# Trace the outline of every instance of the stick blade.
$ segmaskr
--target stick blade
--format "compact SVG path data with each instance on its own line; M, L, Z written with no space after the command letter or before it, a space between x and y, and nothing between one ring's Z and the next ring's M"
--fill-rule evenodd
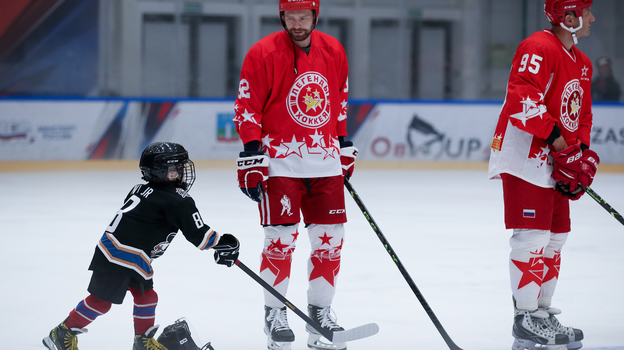
M333 338L331 341L335 343L338 342L346 342L360 339L372 336L378 333L379 329L378 325L375 323L371 323L342 331L333 332Z

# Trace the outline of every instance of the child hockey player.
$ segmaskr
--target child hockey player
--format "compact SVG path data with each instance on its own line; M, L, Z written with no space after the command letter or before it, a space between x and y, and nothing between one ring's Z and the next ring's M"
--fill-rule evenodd
M128 290L134 298L134 323L135 333L133 350L167 350L154 337L158 327L155 323L155 313L158 297L153 288L153 272L151 261L163 254L179 230L183 233L187 240L201 250L213 249L216 263L231 267L238 258L239 241L231 234L219 234L204 223L194 202L188 193L195 179L194 165L183 145L170 142L156 142L146 147L141 156L139 164L145 184L139 184L133 187L126 197L123 205L112 220L98 243L89 268L93 273L87 290L90 294L71 311L68 317L50 332L49 336L43 339L43 344L50 350L78 350L77 335L86 332L86 326L111 309L112 304L121 304Z

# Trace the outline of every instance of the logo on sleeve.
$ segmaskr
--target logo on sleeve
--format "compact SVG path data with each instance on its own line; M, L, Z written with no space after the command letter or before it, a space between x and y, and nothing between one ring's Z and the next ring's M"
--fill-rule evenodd
M298 77L291 88L286 101L289 114L293 120L303 127L315 129L324 125L330 120L330 115L329 86L326 78L318 72L308 72Z
M561 101L561 121L564 127L569 131L573 132L577 130L579 126L580 118L582 107L583 90L578 79L574 79L567 83L563 91Z

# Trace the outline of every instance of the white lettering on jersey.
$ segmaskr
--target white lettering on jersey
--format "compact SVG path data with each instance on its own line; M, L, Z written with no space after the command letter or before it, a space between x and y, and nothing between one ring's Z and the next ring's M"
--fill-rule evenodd
M199 229L204 226L204 223L199 213L200 212L196 212L192 214L192 217L196 225L197 229Z
M307 72L297 78L290 90L286 102L287 108L291 117L298 124L304 127L316 129L326 124L330 119L329 85L327 79L319 73L315 72Z
M111 223L105 230L113 234L122 218L123 214L128 212L135 208L139 204L141 200L138 196L132 195L124 204L120 210L118 210L115 217Z
M579 79L573 79L567 83L562 93L561 102L561 122L566 129L572 132L576 131L579 127L582 103L582 99L584 92L580 85Z
M242 79L239 84L239 88L238 97L239 99L246 98L250 98L250 93L248 92L250 88L249 85L248 81L246 79Z
M145 189L141 194L144 198L147 198L150 194L154 192L155 191L151 188L149 187Z
M530 62L528 66L528 69L530 73L537 74L539 71L540 67L540 63L543 59L542 57L535 54L532 54ZM518 72L524 72L527 68L527 64L529 60L529 54L525 54L522 58Z

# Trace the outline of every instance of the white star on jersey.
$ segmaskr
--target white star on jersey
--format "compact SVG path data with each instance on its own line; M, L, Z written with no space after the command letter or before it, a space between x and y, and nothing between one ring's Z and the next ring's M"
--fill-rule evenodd
M541 104L539 106L536 101L531 100L529 96L521 101L523 105L523 111L512 115L509 117L522 121L523 125L526 126L526 121L533 118L539 116L540 118L547 111L546 106Z
M250 113L246 108L244 112L240 115L243 117L243 121L241 122L251 122L257 125L259 125L257 121L253 118L253 115L255 115L255 113Z
M267 147L267 149L270 149L272 147L270 143L275 139L271 138L270 137L268 134L262 138L262 145Z
M301 147L305 146L305 141L297 141L295 135L293 135L292 141L288 142L283 142L282 145L286 147L288 149L285 155L288 156L292 154L296 154L300 157L304 157L303 156L301 152Z
M316 129L314 135L309 135L312 140L312 141L311 147L315 147L313 146L318 145L322 147L324 146L323 137L323 135L318 133L318 129Z

